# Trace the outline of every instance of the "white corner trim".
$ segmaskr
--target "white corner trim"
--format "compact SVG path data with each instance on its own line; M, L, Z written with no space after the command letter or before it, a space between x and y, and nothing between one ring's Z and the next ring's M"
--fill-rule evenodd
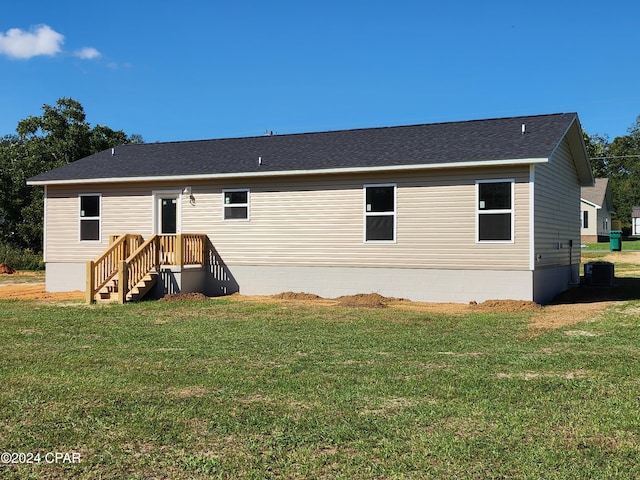
M534 272L536 262L535 239L535 165L531 165L529 175L529 239L530 261L530 270Z

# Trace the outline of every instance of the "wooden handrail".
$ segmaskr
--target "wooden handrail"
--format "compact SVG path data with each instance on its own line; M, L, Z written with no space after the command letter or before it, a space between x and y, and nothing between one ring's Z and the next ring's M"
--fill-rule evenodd
M206 235L202 234L182 234L182 250L181 255L182 265L204 265L204 247L206 243L205 241Z
M108 249L99 257L96 260L87 262L86 297L88 303L92 303L95 295L101 289L115 276L118 271L119 262L126 258L132 250L135 250L142 240L141 235L133 234L126 234L118 237L112 236L110 240L112 241Z
M118 275L119 277L118 298L120 303L124 303L129 292L154 268L159 268L161 263L160 259L159 236L155 234L148 239L135 251L120 264Z
M140 235L125 234L109 237L112 242L108 249L95 261L87 263L87 303L92 303L95 295L117 275L117 282L118 300L123 304L126 300L127 296L136 285L155 268L159 272L161 265L175 265L181 267L188 265L205 265L205 256L206 234L197 234L153 235L143 242Z

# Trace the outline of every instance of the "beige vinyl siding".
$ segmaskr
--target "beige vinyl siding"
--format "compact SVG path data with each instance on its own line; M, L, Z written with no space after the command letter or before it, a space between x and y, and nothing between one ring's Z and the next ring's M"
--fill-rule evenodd
M207 233L221 260L229 266L238 265L315 266L515 270L528 270L530 264L529 233L529 167L454 169L436 171L363 175L319 175L282 178L235 180L220 182L190 182L186 184L141 184L103 185L71 188L49 187L47 206L47 262L82 262L98 256L105 248L111 233L141 233L145 238L153 232L153 191L192 187L193 202L186 194L181 197L182 233ZM476 181L483 179L515 179L514 243L476 243ZM396 243L378 244L364 242L364 184L396 184ZM100 193L102 197L102 244L78 242L78 193ZM223 221L223 189L250 189L250 221Z
M83 262L97 257L105 250L109 242L109 235L123 233L141 233L145 238L153 232L151 185L126 185L126 187L112 184L99 185L83 186L47 186L46 219L46 262ZM84 242L79 240L79 205L78 194L101 193L101 242Z
M587 229L582 226L581 231L581 235L584 235L596 237L599 233L598 229L599 227L598 209L592 205L581 201L581 210L580 215L581 223L585 211L589 212L588 213L588 225Z
M260 182L254 181L250 184L235 181L219 185L193 185L196 206L183 206L183 231L206 232L223 260L229 265L336 266L412 268L529 269L529 213L528 168L507 170L451 170L438 172L350 177L325 176ZM515 222L516 241L512 244L476 244L475 181L487 178L515 178L516 211ZM396 184L396 241L392 244L365 243L364 238L364 184ZM250 188L250 222L226 222L222 220L222 188Z
M535 269L576 264L580 262L580 232L581 228L580 211L580 184L567 140L564 140L548 163L535 166L535 252L536 256ZM569 245L569 240L573 240L573 249Z

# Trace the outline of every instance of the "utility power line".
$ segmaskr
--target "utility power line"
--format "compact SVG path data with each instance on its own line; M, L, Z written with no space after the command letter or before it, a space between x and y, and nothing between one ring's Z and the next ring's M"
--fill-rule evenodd
M611 159L630 158L640 158L640 155L623 155L621 156L611 156L595 157L591 157L588 159L593 160L597 160L604 159L602 160Z

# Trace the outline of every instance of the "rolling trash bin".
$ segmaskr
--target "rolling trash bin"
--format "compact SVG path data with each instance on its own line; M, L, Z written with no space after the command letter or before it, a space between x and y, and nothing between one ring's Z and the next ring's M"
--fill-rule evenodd
M610 251L621 251L622 249L622 231L618 230L611 230L610 233Z

